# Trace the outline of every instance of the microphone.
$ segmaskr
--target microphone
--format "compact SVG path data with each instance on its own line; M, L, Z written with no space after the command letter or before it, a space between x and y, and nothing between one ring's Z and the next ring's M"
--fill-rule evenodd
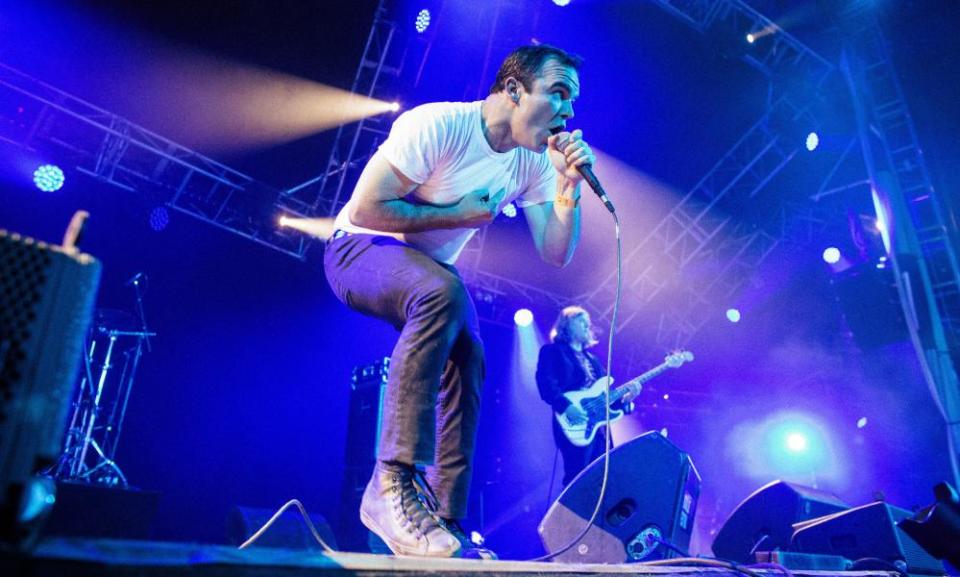
M124 283L125 286L130 286L137 285L143 280L145 280L146 275L142 272L138 272Z
M615 213L615 209L602 186L592 170L592 165L579 165L575 167L590 187L603 203L610 213ZM556 135L563 131L563 127L558 126L550 129L551 134Z

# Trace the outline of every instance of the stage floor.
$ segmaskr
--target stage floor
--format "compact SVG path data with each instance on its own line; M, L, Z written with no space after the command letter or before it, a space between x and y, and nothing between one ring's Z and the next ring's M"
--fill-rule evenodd
M0 574L7 576L54 576L59 577L80 576L207 577L211 576L262 577L324 576L359 575L366 577L382 577L415 573L437 577L494 577L498 575L521 577L574 575L593 576L625 574L656 577L680 576L745 577L740 573L727 569L695 566L626 564L569 564L520 561L492 561L398 557L357 553L329 553L267 548L239 550L232 546L120 540L65 538L44 540L29 559L3 557ZM806 577L895 577L894 573L879 571L861 571L837 572L792 570L792 576ZM755 570L764 577L784 577L784 571L773 569Z

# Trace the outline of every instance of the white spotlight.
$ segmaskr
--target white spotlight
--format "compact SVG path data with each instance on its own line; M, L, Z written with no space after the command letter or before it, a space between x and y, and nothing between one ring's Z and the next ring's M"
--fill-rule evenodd
M520 327L526 327L532 324L533 320L533 313L528 309L524 308L516 311L514 318L515 324Z
M829 264L835 264L840 261L841 253L839 249L835 247L827 247L823 252L822 257L825 262Z
M400 110L400 103L398 102L394 102L390 104L389 110L393 112L396 112Z
M728 320L732 323L738 323L741 319L741 314L739 310L735 308L731 308L726 311L726 316Z
M819 143L819 135L815 132L810 132L806 138L805 144L808 151L814 151L818 147Z

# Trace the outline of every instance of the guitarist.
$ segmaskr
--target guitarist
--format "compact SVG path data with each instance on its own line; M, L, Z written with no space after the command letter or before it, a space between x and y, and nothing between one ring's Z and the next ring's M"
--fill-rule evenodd
M554 412L564 415L574 423L586 421L586 415L582 409L564 397L564 393L586 388L606 374L597 356L586 350L598 342L592 329L589 313L579 306L568 306L561 311L550 333L551 343L542 347L539 355L536 378L541 398L551 406ZM604 453L605 437L603 429L599 430L592 443L584 447L578 447L569 441L555 419L551 418L555 443L563 456L564 473L562 482L565 487L589 464ZM630 397L623 397L623 406L616 407L628 412L633 409Z

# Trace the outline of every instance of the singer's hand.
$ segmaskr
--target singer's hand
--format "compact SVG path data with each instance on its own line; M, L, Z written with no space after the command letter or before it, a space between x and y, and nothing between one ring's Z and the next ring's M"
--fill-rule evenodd
M456 205L458 216L457 221L460 226L481 226L491 223L499 213L499 205L506 194L506 189L501 189L497 192L492 194L487 190L475 190L464 196Z
M582 175L576 170L577 166L594 164L596 159L589 146L582 138L582 131L578 129L571 132L561 132L548 138L548 151L551 161L558 173L575 183L582 182Z

